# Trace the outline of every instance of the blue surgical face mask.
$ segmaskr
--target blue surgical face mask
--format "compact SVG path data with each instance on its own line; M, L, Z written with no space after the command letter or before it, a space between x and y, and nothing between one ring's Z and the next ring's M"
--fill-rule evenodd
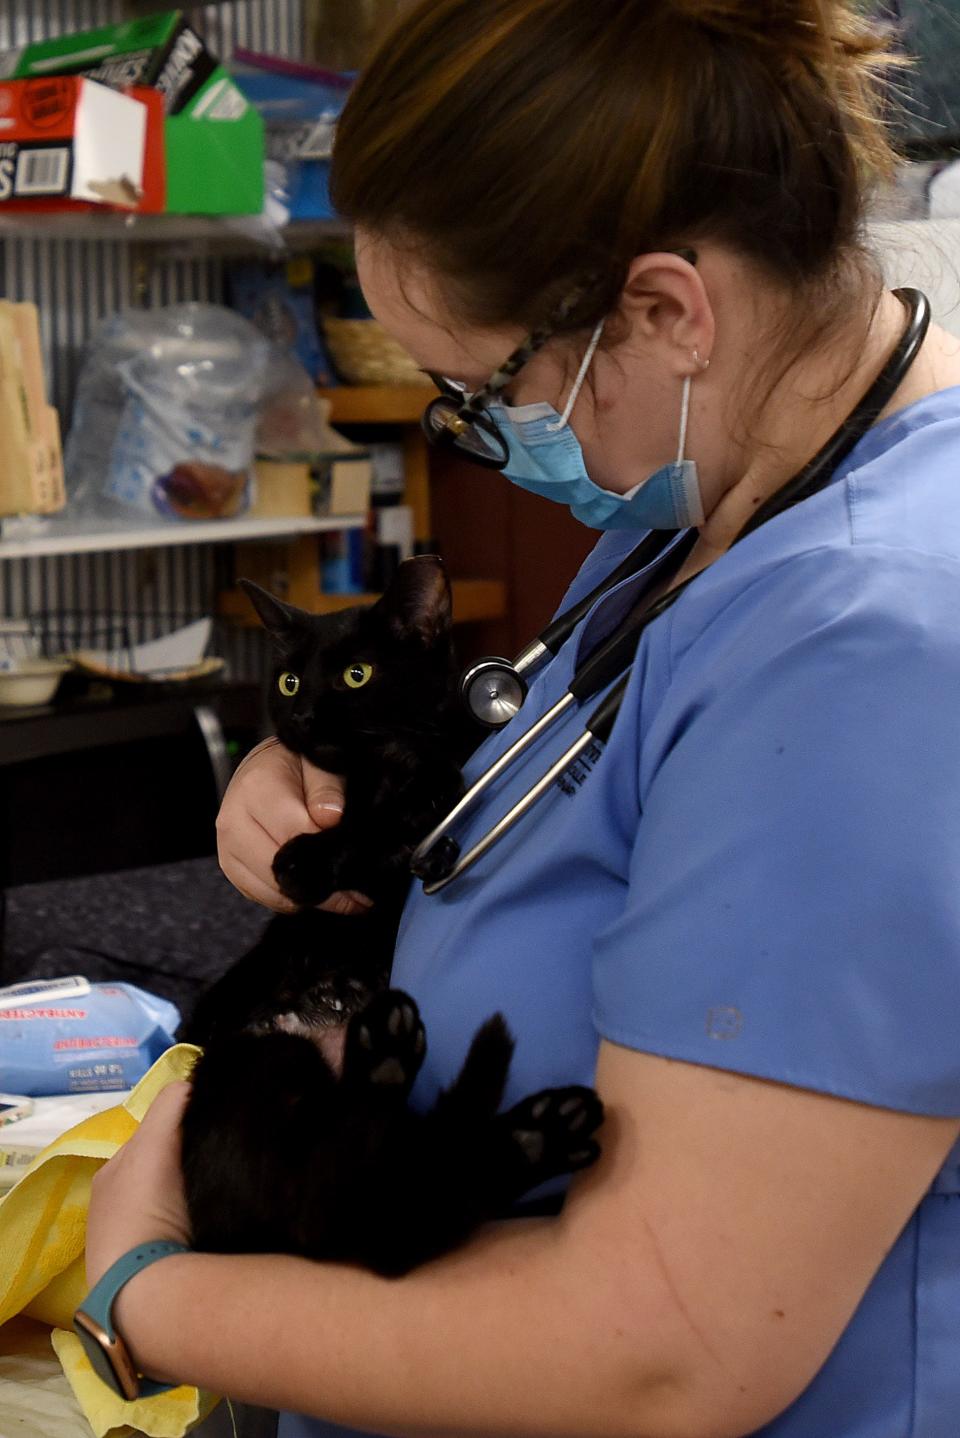
M519 487L568 506L581 523L597 529L671 530L701 525L705 518L696 463L684 457L691 385L690 376L684 380L681 410L679 448L676 461L663 466L623 495L599 487L587 475L582 449L568 422L604 327L602 323L596 329L562 416L547 403L510 407L498 401L489 405L487 412L498 426L510 455L503 473Z

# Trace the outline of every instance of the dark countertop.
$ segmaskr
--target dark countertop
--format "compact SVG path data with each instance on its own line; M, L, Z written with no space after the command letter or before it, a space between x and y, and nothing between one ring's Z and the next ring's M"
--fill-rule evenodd
M6 891L6 918L0 962L0 983L78 973L92 980L128 981L175 1002L185 1016L196 997L258 938L270 916L267 911L243 898L222 875L214 858L200 858L146 868L14 887Z

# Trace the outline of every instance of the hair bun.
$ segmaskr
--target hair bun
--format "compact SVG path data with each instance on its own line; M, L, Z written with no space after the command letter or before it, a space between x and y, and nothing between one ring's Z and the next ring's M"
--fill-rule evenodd
M669 0L669 11L705 29L743 41L751 41L764 48L779 51L784 59L801 59L819 66L831 67L839 61L872 59L887 49L888 41L883 31L864 16L860 8L849 0Z

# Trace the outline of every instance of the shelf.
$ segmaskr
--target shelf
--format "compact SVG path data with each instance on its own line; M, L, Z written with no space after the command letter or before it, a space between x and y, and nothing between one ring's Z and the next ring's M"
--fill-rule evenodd
M437 392L430 383L421 385L365 386L344 385L319 391L321 397L329 400L332 406L330 420L333 425L375 423L411 425L418 424L425 409Z
M366 515L324 518L247 518L174 523L168 525L105 531L91 526L66 530L53 527L43 534L18 538L0 538L0 559L176 546L206 543L222 543L277 538L366 527ZM0 537L4 527L0 522Z
M241 254L262 249L272 251L304 250L331 239L349 236L353 231L347 222L340 220L292 221L280 230L263 225L259 216L223 216L141 215L105 210L94 211L0 214L0 239L107 240L194 247L199 244L211 249L232 251Z
M166 737L194 729L196 706L213 704L223 725L256 728L258 720L260 684L217 682L201 686L184 685L182 693L172 692L169 685L162 694L113 695L108 699L86 697L41 707L0 707L0 767L111 744Z
M502 618L506 611L506 586L501 581L480 579L456 579L452 581L454 623L460 623ZM220 615L243 627L259 628L260 621L246 595L239 588L221 592L218 608ZM379 596L373 593L349 594L332 594L320 593L311 607L314 613L332 613L374 602Z

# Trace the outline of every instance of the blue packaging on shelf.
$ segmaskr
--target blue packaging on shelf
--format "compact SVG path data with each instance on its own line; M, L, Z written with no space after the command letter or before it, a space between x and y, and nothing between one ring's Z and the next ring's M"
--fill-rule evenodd
M332 387L338 381L316 321L313 290L314 266L310 257L298 256L282 262L247 260L231 264L227 271L231 305L270 339L293 354L314 381L324 387Z
M23 993L24 985L0 991L0 1089L32 1096L128 1089L136 1084L154 1062L172 1043L181 1018L176 1005L126 982L96 983L75 976L68 980L53 980L31 986L32 992Z
M287 172L287 204L291 220L336 220L338 216L332 206L329 189L330 160L337 121L344 106L354 78L353 74L342 74L249 51L236 49L230 70L237 85L265 123L267 157L283 164Z
M347 530L328 533L321 536L321 576L323 591L329 594L353 595L364 593L365 547L364 530Z

